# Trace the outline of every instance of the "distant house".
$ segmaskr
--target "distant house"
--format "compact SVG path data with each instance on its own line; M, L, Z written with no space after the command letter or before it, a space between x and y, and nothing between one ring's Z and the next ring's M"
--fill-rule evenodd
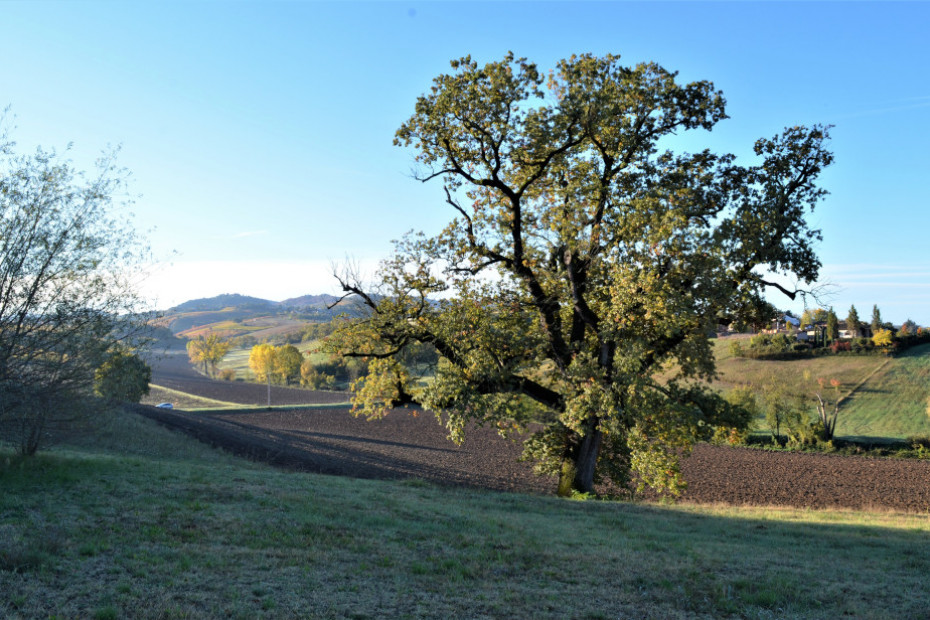
M851 333L847 326L847 322L844 320L838 322L839 339L860 337L869 338L872 336L871 327L869 323L859 322L859 327L858 334Z
M791 328L796 329L800 326L800 319L784 314L776 317L773 321L773 331L778 332L787 330Z

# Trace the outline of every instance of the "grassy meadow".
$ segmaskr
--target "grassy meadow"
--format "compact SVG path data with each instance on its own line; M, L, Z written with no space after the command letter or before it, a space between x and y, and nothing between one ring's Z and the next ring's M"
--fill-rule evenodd
M838 437L903 439L914 436L930 436L930 415L926 412L930 393L930 345L917 346L894 358L864 355L836 355L794 360L761 360L733 357L729 350L730 339L719 339L714 341L719 377L713 386L724 391L740 385L758 386L777 382L808 399L812 398L817 378L840 380L839 394L843 396L836 431ZM827 386L827 395L832 399L835 393ZM810 380L805 379L805 373L809 374Z
M96 437L23 460L7 451L0 454L0 610L2 617L173 618L225 617L416 618L837 618L925 618L930 589L930 515L572 501L553 498L434 487L417 481L381 482L283 472L228 456L131 414L112 415Z

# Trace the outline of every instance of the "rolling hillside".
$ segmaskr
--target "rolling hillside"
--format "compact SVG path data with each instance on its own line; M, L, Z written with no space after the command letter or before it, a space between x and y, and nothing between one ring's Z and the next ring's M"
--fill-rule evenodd
M727 338L715 342L719 377L713 387L724 391L740 385L758 386L778 382L797 394L811 399L817 378L840 380L840 393L845 397L841 405L836 432L837 436L844 437L901 439L913 436L930 436L930 417L927 413L927 400L930 395L930 345L917 346L894 358L879 356L837 355L809 359L773 361L738 358L731 355ZM811 379L805 379L806 372Z

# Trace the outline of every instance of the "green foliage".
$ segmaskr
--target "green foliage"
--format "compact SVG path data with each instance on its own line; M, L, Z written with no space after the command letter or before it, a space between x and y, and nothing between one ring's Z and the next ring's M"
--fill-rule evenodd
M50 437L64 435L88 419L77 414L81 402L92 393L94 371L105 362L108 352L119 346L143 346L147 331L144 304L134 289L141 266L148 260L147 248L132 229L127 215L113 197L126 195L125 172L115 167L115 155L107 152L97 161L97 169L86 175L56 153L39 149L32 155L17 156L0 117L0 440L15 443L23 454L34 454Z
M432 90L418 99L413 116L398 129L395 143L414 148L423 180L439 180L455 219L435 238L412 234L396 244L395 254L381 264L375 289L367 290L353 273L341 274L342 287L371 308L370 317L340 326L327 344L329 352L373 358L370 375L354 384L356 409L373 418L402 403L417 402L435 411L457 441L470 419L505 430L534 420L544 424L526 453L542 460L541 469L560 473L560 492L591 492L596 479L606 476L623 487L643 484L674 493L683 486L676 460L694 442L733 422L732 409L722 399L694 386L694 380L714 377L714 362L707 336L721 320L734 322L750 308L766 309L764 272L791 274L803 283L815 280L820 266L812 248L820 233L807 227L804 214L824 196L815 179L833 158L825 149L827 129L795 127L755 143L756 165L738 166L733 155L675 153L658 150L663 138L690 129L710 129L726 115L723 96L707 81L679 84L676 75L651 62L624 68L617 57L584 54L561 61L547 79L534 64L511 55L482 67L468 57L452 62L453 73L436 77ZM416 384L401 361L406 350L416 343L431 345L439 354L434 380ZM439 292L448 293L442 302L428 299Z
M101 397L138 403L143 396L149 394L149 383L151 379L151 368L140 358L134 354L117 350L111 354L103 364L94 371L94 393Z
M915 336L917 335L918 328L915 322L908 318L902 325L900 329L897 334L898 337L902 337Z
M294 346L290 344L286 344L275 348L274 353L274 374L281 383L288 384L292 381L298 381L303 357L300 351Z
M825 337L828 342L833 342L837 340L839 336L838 319L831 306L827 314Z
M883 325L880 311L877 305L873 305L872 317L870 325L873 336L881 329Z
M806 343L798 342L790 335L782 333L771 334L767 333L760 333L750 338L747 345L743 345L740 341L734 340L729 345L729 351L732 356L756 359L792 359L809 356L811 352L810 346Z
M850 350L856 353L870 352L874 347L873 342L871 338L856 338L850 341Z
M847 328L850 338L858 338L860 331L860 322L857 310L856 311L855 305L852 305L846 318Z

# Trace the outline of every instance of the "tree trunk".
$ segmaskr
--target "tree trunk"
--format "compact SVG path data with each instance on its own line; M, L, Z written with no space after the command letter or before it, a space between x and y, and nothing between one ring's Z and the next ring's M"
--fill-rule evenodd
M594 428L587 433L581 441L575 461L575 475L573 487L576 491L584 493L594 493L593 483L597 461L602 441L602 434L594 421Z
M271 406L271 384L270 375L267 375L267 406L270 410Z
M589 431L569 452L563 460L559 476L558 495L562 497L569 497L574 493L594 493L593 484L597 461L603 437L598 427L596 418L587 424Z

